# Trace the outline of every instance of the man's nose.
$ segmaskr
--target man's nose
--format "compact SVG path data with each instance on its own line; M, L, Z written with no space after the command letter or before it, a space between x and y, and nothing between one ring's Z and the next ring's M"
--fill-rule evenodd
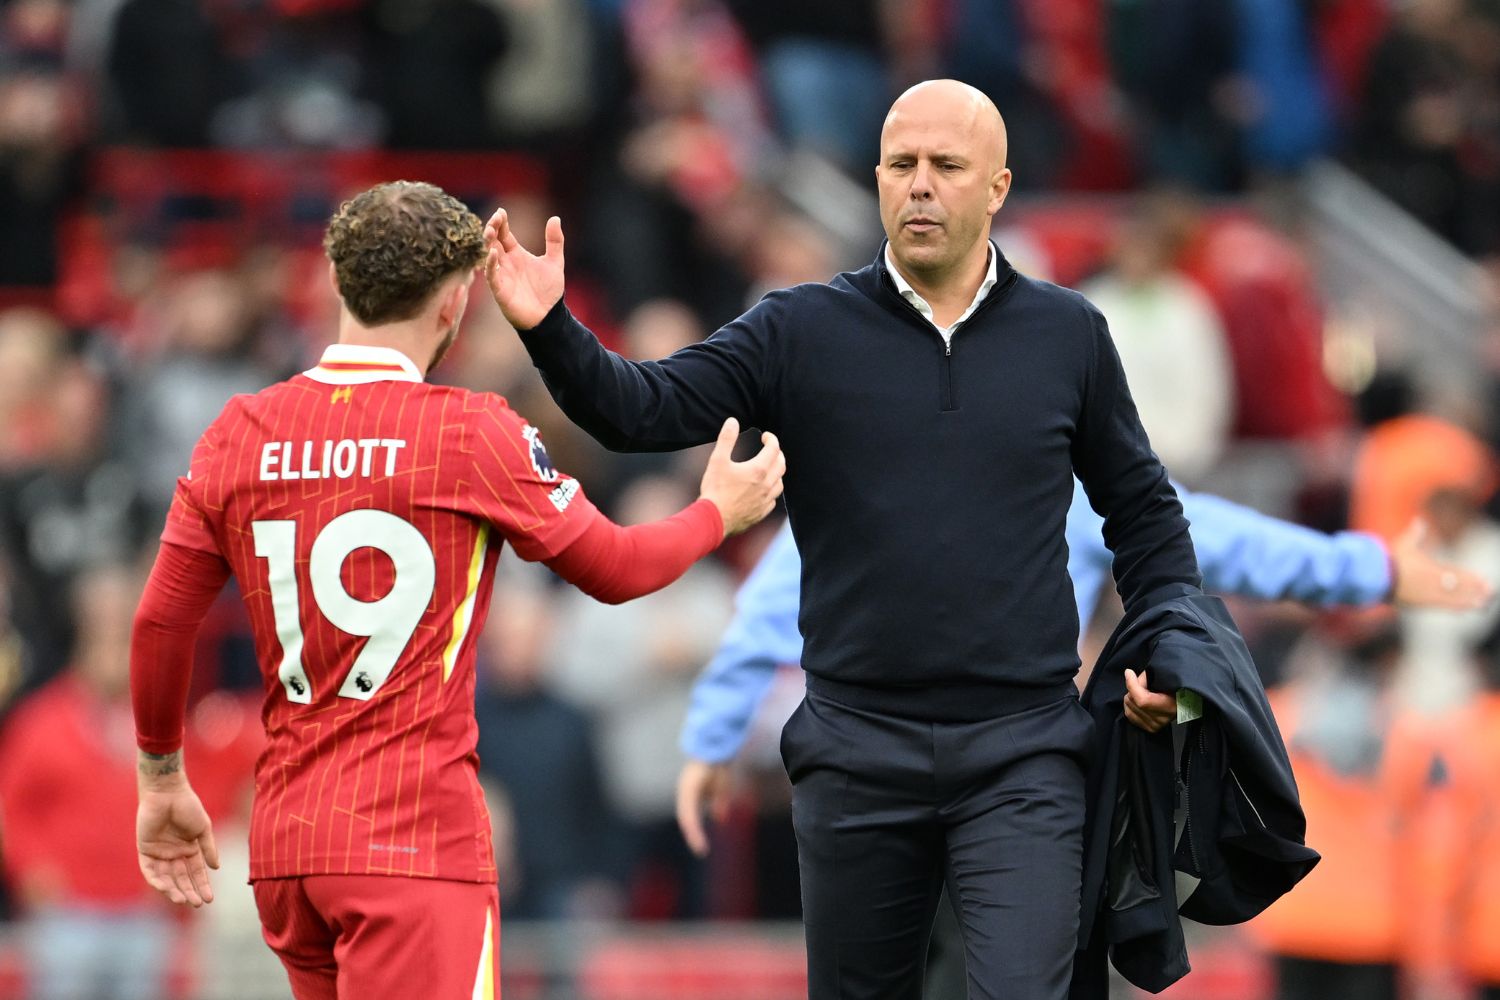
M929 200L933 194L931 182L931 168L924 162L919 162L914 171L910 192L910 196L913 200L922 201Z

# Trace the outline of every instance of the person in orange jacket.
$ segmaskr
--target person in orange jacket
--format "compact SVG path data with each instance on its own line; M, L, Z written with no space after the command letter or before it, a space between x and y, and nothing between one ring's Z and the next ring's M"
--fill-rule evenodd
M1424 901L1424 863L1409 863L1421 809L1442 767L1427 723L1401 711L1388 696L1388 680L1400 654L1400 637L1390 617L1365 615L1343 617L1345 652L1332 671L1299 678L1268 693L1285 738L1307 820L1307 843L1317 845L1324 859L1293 891L1280 899L1249 925L1251 934L1273 956L1280 1000L1326 1000L1331 997L1358 997L1362 1000L1397 1000L1402 966L1425 963L1432 946L1434 904Z
M1452 837L1445 849L1434 851L1448 858L1452 869L1447 883L1452 886L1452 957L1460 972L1476 986L1481 1000L1500 1000L1500 628L1495 629L1475 652L1483 689L1446 726L1446 757L1451 760Z

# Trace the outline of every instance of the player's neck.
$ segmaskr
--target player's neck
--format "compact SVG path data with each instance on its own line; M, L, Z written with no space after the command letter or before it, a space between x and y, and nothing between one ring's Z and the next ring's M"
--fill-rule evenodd
M373 327L363 326L345 310L341 317L338 342L345 345L387 348L400 352L413 362L416 367L426 375L433 355L430 335L423 333L422 316L414 320L396 322Z

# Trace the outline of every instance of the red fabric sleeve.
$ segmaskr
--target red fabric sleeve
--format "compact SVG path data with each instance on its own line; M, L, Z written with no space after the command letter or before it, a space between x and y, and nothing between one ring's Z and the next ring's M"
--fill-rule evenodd
M559 575L602 603L617 604L651 593L678 579L693 563L716 548L723 539L723 520L715 504L702 498L672 517L638 526L621 527L602 515L595 517L581 535L557 555L544 562Z
M230 576L229 566L219 555L165 541L160 548L135 617L131 643L130 686L139 748L149 753L164 754L181 749L196 633L212 603Z

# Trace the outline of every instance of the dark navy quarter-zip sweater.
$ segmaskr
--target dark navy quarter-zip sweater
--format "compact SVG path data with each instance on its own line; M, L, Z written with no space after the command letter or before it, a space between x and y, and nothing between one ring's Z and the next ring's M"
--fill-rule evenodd
M1140 424L1102 315L1076 292L1020 275L1001 257L995 287L946 344L936 329L896 292L881 251L874 264L831 280L774 292L707 340L660 361L632 363L606 350L561 304L521 338L555 399L569 417L612 451L671 450L713 441L726 417L778 434L787 457L786 500L803 567L800 622L809 685L850 703L913 718L959 721L992 717L1071 681L1078 668L1079 622L1067 572L1064 527L1075 469L1104 525L1118 587L1128 608L1161 585L1201 583L1181 506Z

